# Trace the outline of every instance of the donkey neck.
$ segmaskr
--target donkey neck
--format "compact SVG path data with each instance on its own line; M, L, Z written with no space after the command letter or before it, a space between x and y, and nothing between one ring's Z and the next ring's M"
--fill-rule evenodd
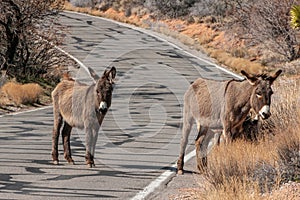
M233 80L235 81L230 81L226 84L228 84L226 87L225 96L227 99L227 101L231 102L232 105L231 106L237 109L242 113L240 114L248 114L251 108L250 99L251 101L251 96L255 88L256 87L252 85L246 80L241 81L237 81Z
M97 86L96 88L97 85L96 84L92 84L91 87L91 88L93 91L93 96L95 108L97 111L101 102L101 98L100 100L99 98L97 90Z

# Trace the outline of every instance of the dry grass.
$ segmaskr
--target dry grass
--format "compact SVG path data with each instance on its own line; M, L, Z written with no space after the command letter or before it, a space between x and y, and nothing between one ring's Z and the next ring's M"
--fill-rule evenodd
M0 94L1 92L1 96L0 105L9 105L11 104L15 106L19 106L23 104L30 104L39 103L39 99L43 92L43 89L37 84L36 83L22 84L12 81L11 82L7 82L1 89Z
M41 86L35 83L29 83L21 86L21 90L23 91L23 95L22 104L29 104L38 103L40 97L43 92Z
M238 178L229 178L226 180L226 184L223 185L218 188L217 189L213 187L202 196L201 199L210 200L255 200L259 199L258 187L256 184L256 187L251 189L251 194L249 194L249 187L246 182L242 181Z
M135 15L134 16L126 17L124 13L125 12L120 12L115 10L111 8L108 9L104 12L102 12L102 11L89 8L80 7L76 7L74 6L70 3L66 1L64 7L65 10L73 11L77 12L84 13L96 16L103 17L115 20L121 22L131 24L138 26L142 26L142 23L143 17L139 17Z
M252 62L247 59L238 57L234 57L229 53L222 50L218 50L210 48L206 50L207 51L211 57L216 59L220 63L231 68L233 70L239 72L242 70L245 70L249 72L249 73L256 74L262 73L265 69L261 64L254 62Z
M299 88L300 84L300 77L296 78L283 78L278 81L275 81L274 90L273 100L271 109L272 113L272 117L266 122L275 126L275 129L271 131L285 132L288 128L297 126L300 122L299 123L300 117L300 109L299 105L300 101L300 92Z
M271 180L274 186L279 183L280 177L276 170L276 151L270 142L256 144L249 142L238 140L227 146L223 145L216 148L212 153L208 159L209 161L208 171L206 173L206 177L212 186L205 195L207 199L253 199L258 197L261 191L270 191L269 181ZM270 167L272 173L270 177L266 176L263 170L269 170Z

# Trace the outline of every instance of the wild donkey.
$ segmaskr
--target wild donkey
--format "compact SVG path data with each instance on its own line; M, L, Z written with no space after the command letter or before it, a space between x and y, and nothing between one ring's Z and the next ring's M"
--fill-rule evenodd
M271 114L270 112L271 96L273 92L271 86L277 77L281 74L282 70L278 70L273 76L263 75L254 76L242 71L241 72L246 78L246 80L232 80L220 82L210 80L198 79L191 85L185 94L184 99L183 127L179 158L177 164L178 175L183 173L184 157L186 147L191 129L194 121L196 121L198 133L196 140L197 165L199 170L202 171L207 163L207 153L202 153L204 145L210 146L208 140L219 140L223 130L222 138L228 143L242 132L242 125L251 109L254 112L257 119L259 115L263 119L267 119ZM219 131L219 133L212 132L212 130Z
M89 85L77 82L70 78L67 78L58 84L52 93L53 105L54 122L52 142L52 155L53 163L57 165L59 163L58 158L58 142L61 126L64 124L62 131L63 145L65 158L69 163L74 164L74 162L71 156L70 139L70 135L72 127L76 127L85 130L86 135L85 139L86 147L86 162L89 167L94 167L94 159L95 147L98 135L98 132L107 111L111 104L114 81L116 73L116 68L113 67L109 70L105 70L101 78L99 78L95 84Z

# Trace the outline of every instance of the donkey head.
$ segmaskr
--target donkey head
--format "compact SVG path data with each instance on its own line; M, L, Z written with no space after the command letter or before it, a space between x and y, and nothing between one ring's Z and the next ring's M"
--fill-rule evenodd
M273 93L271 86L278 76L281 74L282 70L278 70L274 75L270 76L265 74L261 75L254 76L250 75L244 71L242 70L241 72L247 79L250 84L254 86L254 89L251 95L250 102L251 107L254 112L255 112L258 118L259 115L262 119L266 119L269 118L271 114L270 109L271 100L271 96Z
M101 78L97 80L96 87L97 103L98 111L102 114L106 114L107 111L111 104L112 94L114 86L114 79L116 75L116 69L117 68L113 67L109 70L105 70Z

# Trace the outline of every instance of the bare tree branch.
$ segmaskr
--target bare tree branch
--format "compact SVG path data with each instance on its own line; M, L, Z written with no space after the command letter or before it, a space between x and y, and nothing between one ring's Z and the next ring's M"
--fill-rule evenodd
M54 46L47 43L48 41L54 44L60 44L64 37L63 33L65 28L58 23L58 10L65 1L59 0L51 0L47 1L33 0L0 0L0 54L5 56L6 61L1 68L7 71L8 76L16 78L23 81L31 77L36 77L43 76L51 66L51 64L57 64L57 61L52 62L53 58L51 57L53 54ZM60 61L62 65L66 60L64 56ZM38 39L40 35L44 40Z
M258 44L263 44L270 50L274 52L284 56L287 60L291 61L299 58L299 54L297 48L298 43L295 30L292 29L290 25L290 16L289 14L291 6L297 1L293 0L256 0L252 1L248 0L240 0L239 4L233 4L236 6L232 23L228 26L237 28L242 31L242 35L248 35L249 38L251 38L251 42Z

